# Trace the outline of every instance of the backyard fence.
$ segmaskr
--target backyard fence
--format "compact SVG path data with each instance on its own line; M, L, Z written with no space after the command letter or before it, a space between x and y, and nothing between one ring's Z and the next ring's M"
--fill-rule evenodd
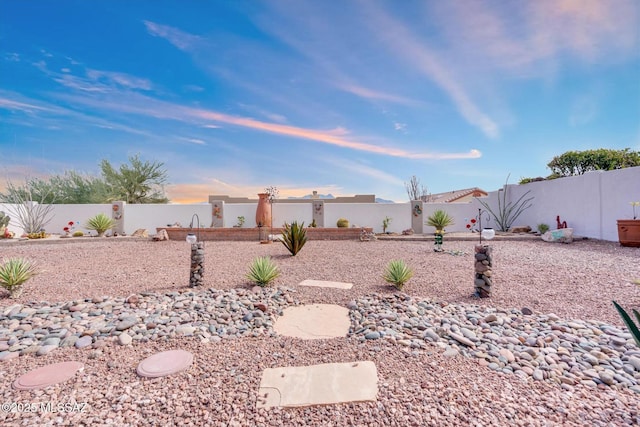
M482 199L496 212L506 190L506 204L513 203L529 191L528 197L533 197L532 207L523 212L513 225L528 225L535 229L538 224L545 223L552 229L556 228L556 216L574 229L574 235L617 242L617 231L616 220L632 218L631 201L640 201L640 167L610 171L597 171L578 176L518 185L513 184L489 193L488 197ZM419 234L432 234L435 228L425 225L426 218L438 209L443 209L454 218L454 224L446 228L448 232L467 232L467 224L478 215L478 210L485 208L476 200L466 203L427 203L419 201L392 204L380 203L325 203L320 199L311 199L306 203L289 203L275 201L272 206L273 226L278 227L286 222L299 221L309 225L313 220L325 227L335 227L339 218L348 219L350 226L371 227L377 233L383 232L383 220L387 217L391 219L386 231L398 233L410 228ZM233 227L239 223L239 217L244 217L243 228L254 228L257 203L231 203L215 200L210 203L194 204L127 204L120 202L101 204L53 205L52 218L45 228L48 233L63 233L63 228L73 221L75 230L89 232L84 226L89 218L99 213L104 213L116 219L117 226L116 231L132 234L136 229L147 229L152 235L156 228L177 224L187 228L196 214L201 227ZM0 204L0 210L12 216L8 229L20 235L24 232L11 213L15 206ZM483 226L497 228L497 224L486 212L482 217Z

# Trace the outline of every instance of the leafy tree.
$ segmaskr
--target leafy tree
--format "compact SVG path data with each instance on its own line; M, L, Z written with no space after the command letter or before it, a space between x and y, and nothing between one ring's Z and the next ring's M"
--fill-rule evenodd
M413 175L408 183L404 183L406 191L410 201L417 200L421 200L427 196L428 196L428 192L426 187L421 184L419 179L414 175Z
M628 147L621 150L605 149L601 149L581 151L568 151L559 156L554 157L547 165L555 175L563 176L581 175L588 171L601 170L611 170L637 166L640 166L640 152L631 151Z
M100 164L103 178L105 182L110 201L117 200L122 200L128 203L166 203L170 200L165 196L163 187L167 180L167 172L163 168L164 164L160 162L152 162L140 160L139 155L129 157L130 165L122 164L117 171L108 160L102 160Z
M48 179L32 178L27 178L23 186L9 185L5 193L0 193L0 202L7 203L16 203L15 200L36 201L41 204L77 204L108 203L115 200L123 200L129 203L164 203L168 202L162 187L166 182L167 174L162 163L141 161L137 156L129 157L130 165L121 165L119 170L114 169L109 162L105 160L101 161L102 177L84 175L74 171L67 171L60 175L54 175Z

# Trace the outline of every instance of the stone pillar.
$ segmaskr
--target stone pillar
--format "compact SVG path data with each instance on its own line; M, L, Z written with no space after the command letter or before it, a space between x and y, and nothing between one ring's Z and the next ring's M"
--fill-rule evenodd
M424 226L423 203L421 200L415 200L410 202L411 210L411 228L415 234L424 234Z
M481 298L487 298L491 296L492 276L492 248L487 245L475 245L475 252L474 262L475 272L475 278L474 282L475 288L475 296Z
M214 200L210 202L212 206L212 219L211 226L217 228L224 228L224 201L218 200Z
M203 285L204 265L205 260L204 257L204 242L197 242L191 245L191 259L190 272L189 287L198 287Z
M320 200L314 200L312 204L312 218L315 222L317 227L324 227L324 211L325 213L324 205L324 201Z
M115 224L112 230L112 232L118 235L125 235L125 230L124 223L125 219L125 215L124 209L125 211L126 202L122 201L113 201L112 204L112 218Z

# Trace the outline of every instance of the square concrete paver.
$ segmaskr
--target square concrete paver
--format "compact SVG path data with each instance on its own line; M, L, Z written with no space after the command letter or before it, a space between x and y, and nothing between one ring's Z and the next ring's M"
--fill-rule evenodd
M304 339L326 339L346 336L349 330L350 325L349 310L345 307L329 304L313 304L289 307L283 310L283 315L274 322L274 330L281 335Z
M310 280L305 280L299 283L299 286L308 286L319 287L330 288L347 289L351 289L353 285L352 283L340 282L326 281L316 280L312 280L308 279Z
M378 388L377 368L371 360L345 363L335 363L295 367L269 368L264 370L261 380L257 404L257 408L284 407L292 407L367 401L375 401L377 396Z

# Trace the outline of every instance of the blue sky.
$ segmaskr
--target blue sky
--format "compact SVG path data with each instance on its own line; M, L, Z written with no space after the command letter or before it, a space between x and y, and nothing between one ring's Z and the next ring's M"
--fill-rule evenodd
M553 156L569 150L640 148L640 11L637 1L416 1L297 0L241 1L0 1L0 180L16 181L74 170L97 175L101 158L118 165L138 152L143 159L163 162L169 174L168 196L175 202L200 202L210 194L253 196L267 186L278 186L281 197L302 196L315 190L336 195L372 194L399 202L408 199L403 184L414 174L434 193L476 186L490 191L499 188L511 173L511 181L550 174L546 166Z

